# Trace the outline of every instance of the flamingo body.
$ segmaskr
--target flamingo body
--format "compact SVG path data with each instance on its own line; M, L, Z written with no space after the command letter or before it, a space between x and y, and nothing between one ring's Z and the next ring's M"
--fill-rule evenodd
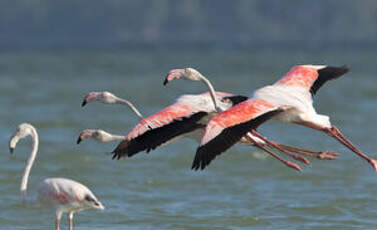
M193 164L193 169L204 168L217 155L229 148L250 130L239 128L240 125L251 124L260 118L265 121L266 119L262 119L265 115L254 117L253 112L247 109L250 103L255 103L255 99L263 100L272 105L280 109L280 111L267 117L277 119L283 122L303 125L307 127L322 131L333 137L368 162L377 172L377 161L367 156L354 146L334 125L332 127L328 116L317 114L312 104L312 98L323 84L327 81L340 77L350 70L345 67L335 67L312 65L303 65L299 66L295 66L282 78L273 85L264 87L256 91L252 96L252 98L214 117L209 123L211 126L212 121L221 117L236 117L244 123L234 125L233 123L226 124L219 130L212 131L213 135L203 137L202 142L204 145L199 146ZM254 129L258 126L254 126L252 133L262 138ZM206 133L211 133L210 128L207 126ZM216 144L223 147L218 147L212 144L215 139ZM271 113L265 108L266 114ZM238 111L244 111L239 113Z
M57 207L57 215L60 215L64 212L71 212L91 208L95 205L99 209L104 209L103 205L102 205L90 190L84 185L80 183L70 179L64 178L47 178L40 183L38 187L38 200L42 202L52 204Z

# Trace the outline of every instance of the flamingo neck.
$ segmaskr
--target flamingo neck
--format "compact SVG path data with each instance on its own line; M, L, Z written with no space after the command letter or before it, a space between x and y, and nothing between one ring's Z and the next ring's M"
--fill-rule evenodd
M37 154L38 149L39 141L38 135L35 129L32 130L31 136L33 140L33 146L32 151L27 161L27 163L24 170L23 176L21 182L20 190L21 194L21 198L22 202L26 202L27 192L28 179L30 174L31 169Z
M120 98L116 98L116 102L119 104L127 105L139 118L141 121L143 118L143 116L133 104L127 100Z
M104 137L104 142L109 142L113 141L122 140L125 138L124 136L116 135L109 134L105 139Z
M209 88L211 97L214 104L215 109L217 112L221 112L223 110L218 106L216 98L216 94L214 88L208 79L201 75L200 74L201 79L206 85Z

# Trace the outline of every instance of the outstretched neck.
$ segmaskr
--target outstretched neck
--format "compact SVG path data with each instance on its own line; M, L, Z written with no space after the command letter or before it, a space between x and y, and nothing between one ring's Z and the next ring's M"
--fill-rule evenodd
M216 94L214 89L212 85L208 79L201 75L200 74L201 79L207 86L209 88L211 97L214 104L215 109L217 112L221 112L222 110L218 105L216 98Z
M143 118L143 116L133 104L127 100L121 98L117 98L117 100L116 100L118 104L123 104L129 106L131 109L139 118L141 121Z
M118 135L117 135L108 134L110 135L106 136L103 141L105 142L109 142L113 141L122 140L126 137Z
M37 134L36 130L33 130L31 136L33 140L33 146L32 151L27 161L26 167L25 167L23 176L21 182L20 190L21 194L21 199L24 204L26 202L27 192L28 179L30 174L31 169L37 154L39 142L38 134Z

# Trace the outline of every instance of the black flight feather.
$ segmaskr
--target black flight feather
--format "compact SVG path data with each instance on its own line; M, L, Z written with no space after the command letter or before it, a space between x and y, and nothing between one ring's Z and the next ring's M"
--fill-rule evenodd
M224 101L229 100L231 101L233 106L238 104L250 98L248 98L248 97L240 95L235 95L237 96L233 96L223 97L222 100Z
M318 71L318 77L313 84L310 89L312 96L314 96L319 89L326 81L330 80L335 79L343 75L348 72L349 72L350 69L345 66L338 67L334 67L328 66L324 68L319 70Z
M206 126L197 122L201 119L208 114L205 112L199 112L194 114L189 117L182 117L184 118L174 120L170 123L157 128L151 129L147 131L139 136L133 139L129 140L125 140L120 143L113 152L113 159L115 158L119 159L122 157L130 157L142 151L146 151L147 153L152 150L164 143L174 138L183 134L188 133L195 130L199 128L203 128Z
M202 170L214 159L219 155L224 152L239 141L245 134L256 128L264 122L268 120L279 113L283 111L283 109L276 109L263 114L251 120L229 127L225 128L220 134L210 141L204 145L199 147L196 152L194 160L192 164L192 169L197 170L200 168Z

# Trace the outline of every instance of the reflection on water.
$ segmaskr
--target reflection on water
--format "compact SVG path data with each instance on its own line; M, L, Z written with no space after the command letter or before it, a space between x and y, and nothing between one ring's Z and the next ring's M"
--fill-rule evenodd
M376 225L376 176L368 164L322 133L302 128L270 122L259 128L265 135L283 143L320 150L329 149L342 153L337 161L314 161L300 174L253 148L236 147L217 158L205 172L194 172L189 169L197 144L190 140L183 140L165 147L159 148L149 154L141 153L130 159L114 161L108 153L113 150L117 143L100 144L92 141L85 141L77 147L75 140L83 128L100 128L116 134L126 134L139 119L127 109L119 105L90 104L84 108L80 107L81 100L89 92L95 90L108 90L135 103L143 114L151 114L172 103L180 95L186 93L199 93L206 89L200 84L180 80L163 88L162 81L169 69L193 66L211 79L218 90L247 95L254 89L273 82L285 73L292 65L305 63L341 65L345 64L352 68L352 72L337 80L327 83L317 94L315 103L318 112L330 115L332 122L341 128L355 143L372 156L377 156L377 147L375 143L377 103L375 76L376 53L349 52L305 53L298 52L234 53L189 52L185 53L141 52L59 52L43 53L25 52L0 54L0 115L1 121L0 138L1 160L0 179L1 229L48 229L53 227L54 212L48 209L25 209L19 202L19 186L23 167L31 147L30 140L20 143L14 156L9 156L7 144L11 134L20 122L29 122L36 126L40 135L40 151L30 177L29 195L34 198L37 184L44 178L58 176L72 178L85 184L92 189L106 207L105 211L90 211L78 213L75 220L78 229L182 229L289 229L301 226L306 229L369 229Z

